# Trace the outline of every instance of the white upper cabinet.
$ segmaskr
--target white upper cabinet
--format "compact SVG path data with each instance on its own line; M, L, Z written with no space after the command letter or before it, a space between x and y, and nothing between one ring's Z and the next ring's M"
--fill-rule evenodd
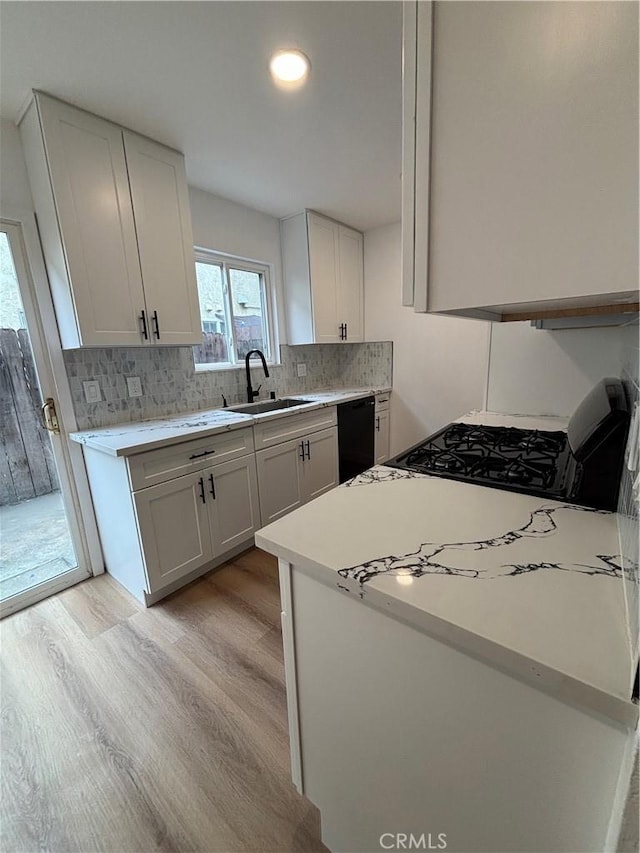
M156 341L167 344L201 343L202 338L195 268L191 221L184 158L181 154L141 136L125 130L123 134L143 282L152 335Z
M414 238L415 288L414 309L499 319L534 318L567 314L620 311L625 302L638 302L638 7L637 3L487 2L434 4L432 21L427 3L406 4L405 50L416 62L414 77L405 59L405 158L411 158L411 97L415 110L414 158L404 166L405 178L414 182L414 199L405 193L404 221L405 249ZM426 120L427 85L431 88L430 129ZM410 285L405 281L404 302L411 302ZM430 163L430 173L424 174L424 160ZM427 224L424 206L429 203Z
M340 285L338 289L338 318L344 322L344 339L348 341L364 341L364 314L363 237L361 233L340 225L338 231L338 236L340 279Z
M148 343L189 344L201 341L200 323L184 160L181 154L129 132L112 123L43 94L36 93L21 122L22 140L63 347L137 345Z
M314 214L309 214L307 219L309 267L310 276L312 315L314 336L312 342L317 343L334 342L339 339L338 296L340 270L339 261L339 227L337 223Z
M339 223L309 211L281 220L282 254L289 344L318 343L333 343L341 341L363 341L364 296L363 277L363 239L362 234Z

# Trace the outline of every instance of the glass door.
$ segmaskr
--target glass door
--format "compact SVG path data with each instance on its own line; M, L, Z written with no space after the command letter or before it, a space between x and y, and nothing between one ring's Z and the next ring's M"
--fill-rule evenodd
M19 609L89 576L81 529L76 514L55 402L52 377L32 287L20 225L2 220L0 224L0 616Z

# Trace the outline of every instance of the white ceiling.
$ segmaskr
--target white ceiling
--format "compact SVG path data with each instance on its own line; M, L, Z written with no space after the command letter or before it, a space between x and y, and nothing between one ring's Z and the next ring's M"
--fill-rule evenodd
M31 88L37 87L184 151L191 184L280 217L308 206L363 230L400 219L401 93L401 2L5 2L0 3L0 114L14 121ZM268 57L276 48L295 46L309 55L313 67L307 86L299 92L282 92L273 87L267 72Z

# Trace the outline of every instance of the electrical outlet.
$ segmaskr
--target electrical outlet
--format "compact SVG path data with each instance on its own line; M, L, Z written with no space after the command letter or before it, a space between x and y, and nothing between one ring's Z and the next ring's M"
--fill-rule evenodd
M306 364L304 363L298 363L297 366L297 376L300 377L304 377L307 375L307 371Z
M130 398L138 397L142 397L142 390L141 381L139 377L128 377L127 382L128 394Z
M95 403L101 401L102 397L100 386L98 380L91 380L87 381L84 381L83 384L85 399L87 403Z

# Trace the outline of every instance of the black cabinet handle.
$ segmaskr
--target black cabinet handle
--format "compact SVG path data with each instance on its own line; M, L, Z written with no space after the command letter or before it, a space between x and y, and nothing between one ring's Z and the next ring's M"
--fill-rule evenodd
M346 324L342 323L339 326L340 334L339 336L341 341L346 339Z
M300 446L301 450L300 457L299 457L303 462L305 458L305 455L304 442L302 441Z
M306 445L307 451L306 449L307 455L307 459L311 460L310 459L310 441L308 440L306 441Z
M204 457L215 453L215 450L204 450L203 452L195 454L190 455L188 459L192 460Z
M210 493L215 501L216 496L214 478L213 474L209 474L209 479L211 487Z
M158 318L158 314L157 310L154 310L153 315L153 321L155 329L154 330L154 334L157 339L160 340L159 322Z
M344 325L344 340L346 341L348 338L348 327L346 322Z
M205 490L204 485L204 481L203 477L199 477L200 496L203 503L203 504L206 503Z
M142 323L142 333L145 340L148 340L148 332L146 318L145 310L143 309L139 318Z

